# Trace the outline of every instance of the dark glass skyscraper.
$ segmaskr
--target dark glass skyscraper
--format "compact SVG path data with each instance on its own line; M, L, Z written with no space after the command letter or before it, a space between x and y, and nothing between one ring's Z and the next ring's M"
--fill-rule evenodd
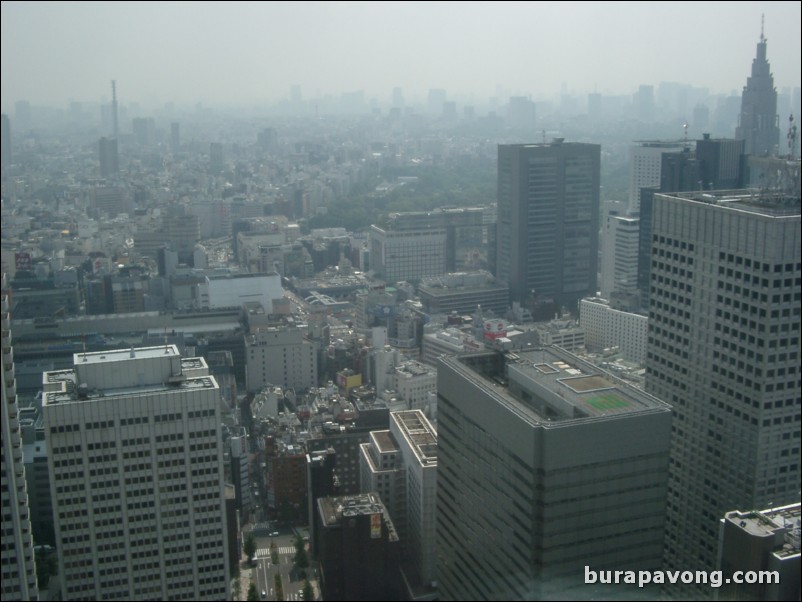
M552 143L500 145L498 149L498 198L497 277L509 284L512 301L524 302L530 299L538 303L554 303L574 308L579 299L596 294L597 279L600 165L600 145L568 143L556 138Z

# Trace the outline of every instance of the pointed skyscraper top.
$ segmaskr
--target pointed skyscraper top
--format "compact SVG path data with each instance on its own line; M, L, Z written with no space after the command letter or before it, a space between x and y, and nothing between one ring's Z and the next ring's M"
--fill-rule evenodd
M745 154L770 155L776 152L779 141L779 128L777 116L777 95L767 56L767 41L765 35L765 18L762 14L760 39L756 49L756 55L752 62L751 73L743 90L740 118L735 137L745 140Z

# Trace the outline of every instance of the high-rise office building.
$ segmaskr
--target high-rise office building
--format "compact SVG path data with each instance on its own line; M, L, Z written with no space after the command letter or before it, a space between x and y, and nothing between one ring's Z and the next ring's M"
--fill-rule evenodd
M625 570L660 568L662 556L671 413L668 405L557 347L548 347L519 353L494 352L441 358L438 371L437 577L441 600L577 598L622 596L613 585L597 590L583 583L584 567Z
M182 358L174 344L155 347L75 354L73 368L43 374L43 408L63 599L164 599L220 600L231 595L225 506L223 444L220 429L221 391L202 358Z
M636 294L637 288L639 241L639 218L608 214L602 226L602 253L600 290L604 298L610 299L613 293L628 294Z
M767 42L761 25L761 33L755 57L752 63L751 74L747 79L747 83L742 92L739 121L734 138L745 140L744 153L748 155L772 155L776 153L779 142L779 129L777 111L777 94L767 58Z
M655 192L681 192L699 190L720 190L741 188L745 185L744 154L744 140L713 138L705 133L702 139L696 140L695 152L686 147L680 151L663 153L661 157L660 180L658 186L641 189L639 211L640 221L639 236L638 281L642 301L641 305L644 309L648 308L651 254L651 221L653 201Z
M799 501L800 453L800 199L742 190L655 194L653 208L646 390L673 405L674 415L667 517L666 564L673 568L710 570L715 567L718 548L718 522L725 512L737 508L760 508Z
M655 187L660 186L661 178L662 158L664 154L682 151L685 146L683 142L678 140L670 141L652 140L650 141L640 141L631 147L630 156L630 177L629 210L633 214L639 212L641 201L641 189L647 187Z
M390 430L371 431L369 443L361 444L361 487L363 492L378 492L398 532L405 558L409 560L412 570L405 570L405 581L412 591L422 586L431 587L436 581L435 534L436 512L437 456L437 434L421 410L390 412Z
M0 585L3 600L38 600L38 589L35 567L30 510L23 458L23 450L14 369L13 349L11 344L9 299L4 274L0 304L0 320L2 324L2 407L0 411L2 445L0 467L0 494L2 498L2 545L0 549L0 557L2 564L2 581Z
M720 525L719 569L728 577L737 571L750 572L771 571L777 573L764 581L736 583L729 577L718 593L721 600L795 601L800 599L800 521L802 517L800 503L757 511L733 511L726 514Z
M600 166L600 145L563 142L556 138L552 143L503 145L498 146L498 203L496 277L509 284L511 301L523 302L534 299L536 303L554 303L575 308L579 298L595 295L597 280Z

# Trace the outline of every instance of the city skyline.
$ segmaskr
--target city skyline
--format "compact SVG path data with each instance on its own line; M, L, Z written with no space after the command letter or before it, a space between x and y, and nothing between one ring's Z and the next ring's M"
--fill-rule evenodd
M363 90L366 97L389 103L394 87L402 87L405 102L425 102L429 89L445 89L450 100L483 105L492 96L504 103L510 95L526 95L538 100L566 93L633 94L641 84L657 86L661 82L677 82L708 89L711 94L741 93L764 15L768 54L778 91L800 86L800 3L732 3L723 14L719 3L582 3L569 10L557 3L471 5L457 6L450 3L228 3L224 6L181 3L2 3L2 102L5 113L19 100L59 107L74 102L111 102L109 81L118 80L120 101L150 104L176 103L247 104L287 100L296 85L302 100ZM694 43L707 37L714 39L712 45ZM710 54L699 61L700 46Z

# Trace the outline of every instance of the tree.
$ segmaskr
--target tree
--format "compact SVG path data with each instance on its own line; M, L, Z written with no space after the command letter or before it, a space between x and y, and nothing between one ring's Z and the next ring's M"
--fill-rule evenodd
M306 569L309 565L308 558L305 549L302 548L296 551L294 561L296 565L299 569Z
M253 558L256 552L256 541L253 533L248 533L245 539L244 544L244 551L248 558L248 562L253 562Z
M255 602L259 600L259 593L255 584L251 583L248 590L247 599L250 602Z
M295 541L296 555L295 553L294 561L296 565L299 569L303 569L308 568L309 564L305 549L305 544L303 540L300 535L297 535Z
M308 579L304 581L303 594L303 599L307 601L314 599L314 592L311 584Z

